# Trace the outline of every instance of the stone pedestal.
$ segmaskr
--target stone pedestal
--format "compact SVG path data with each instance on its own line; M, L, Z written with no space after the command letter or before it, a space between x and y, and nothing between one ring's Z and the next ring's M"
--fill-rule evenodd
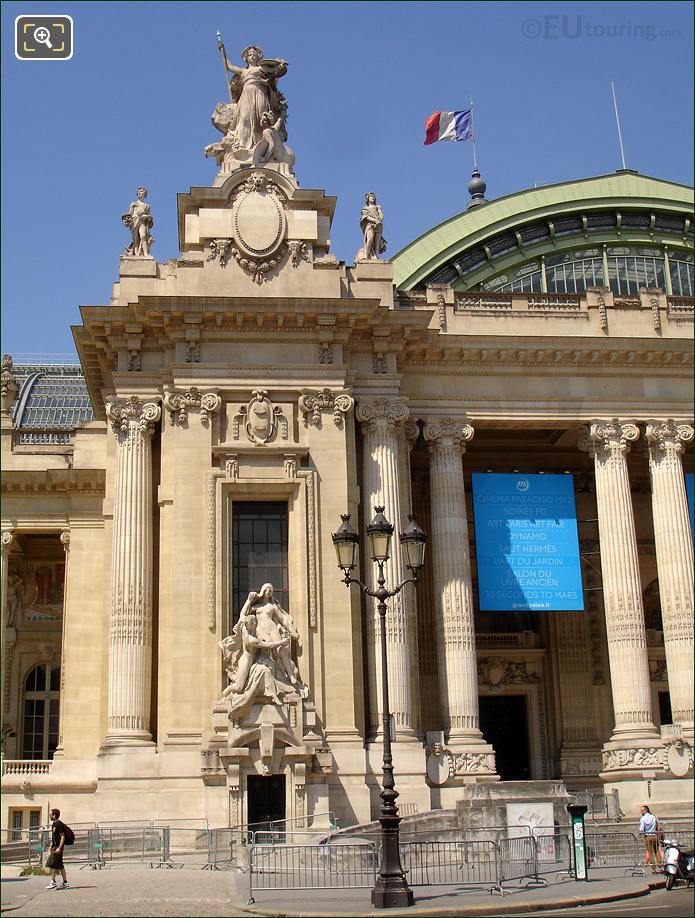
M464 423L447 419L425 425L424 436L430 447L431 541L431 557L434 568L437 655L443 728L448 747L454 752L492 753L492 747L486 745L479 728L477 666L467 520L462 459L465 443L473 438L473 428ZM487 767L481 770L489 780L490 756L471 757L471 761L484 762Z
M664 640L673 722L681 725L684 737L693 745L693 639L693 544L681 457L687 443L693 441L693 426L686 424L678 424L670 419L663 421L649 421L646 428L646 437L649 443L649 462L652 491L653 518Z
M630 443L640 436L635 424L613 419L592 421L578 444L594 458L605 615L615 723L610 741L603 748L603 773L617 772L624 777L641 777L643 768L658 766L660 738L653 723L650 681L635 528L626 457Z
M376 506L383 506L386 518L393 524L396 531L392 540L391 556L385 567L387 586L392 587L404 580L406 575L397 534L399 523L402 517L401 478L399 471L398 438L397 427L407 421L408 409L402 400L381 398L359 403L356 416L362 424L364 448L364 484L363 515L365 526L371 520ZM390 704L397 738L415 740L411 690L409 621L408 608L411 586L407 587L389 601L386 619ZM369 721L368 728L371 740L379 734L382 705L380 662L380 624L375 601L369 599L368 632ZM365 556L366 580L374 588L374 564Z
M161 410L159 404L143 402L133 395L128 400L116 399L107 402L106 411L117 438L117 466L114 504L109 661L108 728L103 748L151 745L150 720L152 658L152 481L151 435Z

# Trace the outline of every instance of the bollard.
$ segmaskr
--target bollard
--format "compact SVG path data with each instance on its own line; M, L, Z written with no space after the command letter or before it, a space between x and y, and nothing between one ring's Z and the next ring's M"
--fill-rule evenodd
M583 880L588 881L588 872L586 854L584 815L587 811L587 806L578 804L568 804L567 809L572 821L572 841L574 853L574 874L575 880Z

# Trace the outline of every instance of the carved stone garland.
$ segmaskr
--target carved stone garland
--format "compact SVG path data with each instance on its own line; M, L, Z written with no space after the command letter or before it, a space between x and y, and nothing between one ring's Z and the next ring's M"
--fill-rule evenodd
M304 390L298 400L298 407L303 416L303 422L305 427L312 423L317 427L322 427L322 410L332 410L334 425L341 430L344 425L344 417L352 408L355 400L347 393L334 393L329 388L325 388L320 392L309 390Z
M200 412L202 425L207 425L212 415L220 410L221 402L220 396L214 393L201 393L199 389L194 386L184 391L170 390L164 394L164 404L170 415L170 424L185 425L189 411L196 410Z

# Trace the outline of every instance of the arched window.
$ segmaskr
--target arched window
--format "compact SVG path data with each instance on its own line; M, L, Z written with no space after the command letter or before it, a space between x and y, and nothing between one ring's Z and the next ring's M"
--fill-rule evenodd
M26 677L24 687L24 707L22 749L22 759L52 759L58 743L60 691L60 666L49 662L44 662L31 669Z

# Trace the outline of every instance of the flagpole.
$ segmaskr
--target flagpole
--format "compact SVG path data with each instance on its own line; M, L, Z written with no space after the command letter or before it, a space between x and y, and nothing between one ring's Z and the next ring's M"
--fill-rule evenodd
M473 162L474 170L477 170L477 154L476 139L474 123L474 104L472 99L472 95L469 91L469 97L471 116L471 135L473 154Z
M626 164L623 144L620 120L614 82L611 80L611 86L618 134L623 171L627 169Z

